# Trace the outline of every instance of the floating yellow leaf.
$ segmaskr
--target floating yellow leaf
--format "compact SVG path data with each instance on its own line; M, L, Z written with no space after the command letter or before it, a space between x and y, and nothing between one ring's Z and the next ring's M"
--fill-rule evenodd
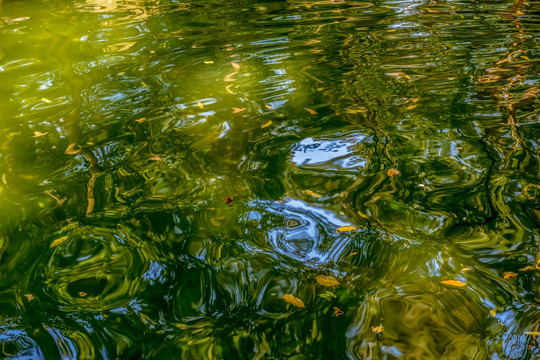
M65 241L66 239L67 241L68 236L66 235L67 236L63 236L55 240L51 243L50 247L54 247L59 245Z
M540 336L540 332L536 331L532 331L530 332L524 332L525 335L538 336Z
M80 292L77 294L81 297L84 297L88 294L84 292Z
M358 252L352 252L348 255L351 256L353 256L358 254Z
M33 294L24 294L25 298L26 296L29 303L31 301L35 298Z
M369 216L365 214L360 211L357 211L357 214L361 217L367 219L369 219Z
M154 156L150 158L149 159L149 160L156 161L161 161L162 159L158 156Z
M440 282L442 283L442 284L459 287L462 287L466 285L464 282L456 280L445 280Z
M126 72L122 72L118 73L118 75L124 75L125 73Z
M239 113L244 111L247 109L245 108L237 108L233 107L233 114Z
M311 7L310 3L309 5L308 3L306 6L307 9L310 9Z
M339 227L336 231L337 233L342 232L348 232L356 230L356 227L350 226L343 226Z
M204 61L205 64L214 64L214 62L212 61Z
M496 317L496 312L493 310L489 310L489 314L493 317Z
M418 105L414 104L409 105L406 109L406 110L410 110L416 107Z
M508 272L504 274L504 278L505 280L508 279L512 278L517 276L519 274L512 272Z
M334 311L334 316L338 317L339 316L344 315L344 312L340 309L336 307L333 307Z
M269 109L276 109L274 107L268 104L265 104L265 107Z
M305 108L306 112L307 111L312 115L316 115L317 113L316 111L308 108Z
M340 285L339 281L335 278L332 276L322 275L320 275L316 277L316 281L321 285L331 287Z
M135 120L137 123L142 123L148 119L146 118L142 118Z
M51 103L51 100L50 100L46 98L41 98L41 101L47 103Z
M197 106L202 109L204 108L204 106L201 102L197 102Z
M310 190L305 190L305 193L313 197L317 198L321 198L323 196L319 194Z
M302 300L290 294L285 294L283 297L284 300L289 303L297 307L304 308L305 308L305 306Z
M461 269L461 271L466 272L466 271L470 271L472 269L468 267L464 267L466 268Z
M42 133L38 131L35 131L34 134L33 138L34 137L40 137L45 135L49 132Z
M395 175L400 175L402 172L398 170L392 168L387 171L387 175L391 177Z
M272 122L270 119L269 121L265 123L265 124L261 126L261 128L265 128L271 125L272 123Z
M376 327L372 327L372 332L377 333L382 333L384 330L384 328L382 324Z
M410 99L411 102L415 103L419 101L419 98L414 98Z

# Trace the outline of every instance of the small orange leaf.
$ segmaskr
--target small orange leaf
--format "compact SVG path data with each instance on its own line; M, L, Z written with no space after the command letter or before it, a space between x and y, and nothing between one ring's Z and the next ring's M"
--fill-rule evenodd
M410 110L416 107L418 105L414 104L409 105L406 109L406 110Z
M304 308L305 308L305 306L302 300L290 294L285 294L283 297L284 300L289 303L297 307Z
M321 285L331 287L340 285L339 281L334 277L332 276L322 275L320 275L316 277L316 281Z
M336 231L336 233L344 232L348 232L356 230L356 227L350 226L340 226Z
M158 156L154 156L150 158L149 159L149 160L156 161L161 161L162 159Z
M65 241L66 239L67 241L68 236L66 235L67 236L63 236L55 240L51 243L50 247L54 247L59 245Z
M391 177L395 175L399 175L403 173L402 172L398 170L392 168L387 171L387 175Z
M504 279L506 280L517 276L519 274L512 272L508 272L504 274Z
M84 292L80 292L77 294L81 297L84 297L88 294Z
M27 299L29 303L31 301L35 298L33 294L24 294L24 295Z
M338 317L339 316L344 315L344 312L340 309L336 307L333 307L334 311L334 316Z
M204 106L201 102L197 102L197 106L202 109L204 108Z
M317 198L321 198L323 196L319 194L310 190L305 190L305 193L313 197Z
M459 287L462 287L466 285L464 282L456 280L445 280L440 282L442 283L442 284Z
M142 118L135 120L135 121L140 124L141 123L142 123L148 119L146 118Z
M38 131L35 131L34 134L33 138L34 137L40 137L45 135L49 132L42 133Z
M317 113L316 111L308 108L305 108L306 112L307 111L312 115L316 115Z
M489 314L493 317L496 317L496 313L495 310L491 310L493 309L489 310Z
M468 267L464 267L466 268L461 269L461 271L466 272L466 271L470 271L472 269Z
M233 107L233 114L239 113L244 111L247 109L245 108L237 108Z
M384 328L382 324L376 327L372 327L372 332L377 333L382 333L384 330Z
M307 9L310 9L312 5L308 4L306 6Z
M532 266L527 266L518 270L521 271L527 271L532 270L536 270L538 269Z
M351 256L353 256L358 254L358 252L352 252L348 255Z
M271 125L272 123L272 122L270 119L269 121L262 125L261 128L265 128Z

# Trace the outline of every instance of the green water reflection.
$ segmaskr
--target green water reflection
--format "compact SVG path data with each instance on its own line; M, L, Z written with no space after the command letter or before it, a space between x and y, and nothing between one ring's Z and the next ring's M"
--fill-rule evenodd
M539 113L540 1L436 1L264 1L0 0L0 357L20 359L539 359L540 303L539 277L540 173ZM325 288L314 279L319 275L333 275L341 285ZM292 306L282 299L288 293L302 300L306 308Z

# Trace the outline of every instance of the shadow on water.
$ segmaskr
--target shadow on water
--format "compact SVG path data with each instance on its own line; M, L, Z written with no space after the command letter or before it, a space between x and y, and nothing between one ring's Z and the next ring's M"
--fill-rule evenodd
M429 2L328 0L310 1L42 1L0 0L0 357L14 359L324 359L534 359L539 357L539 304L540 152L538 118L538 2L518 0L477 2L445 1ZM319 276L329 276L340 285L324 286Z

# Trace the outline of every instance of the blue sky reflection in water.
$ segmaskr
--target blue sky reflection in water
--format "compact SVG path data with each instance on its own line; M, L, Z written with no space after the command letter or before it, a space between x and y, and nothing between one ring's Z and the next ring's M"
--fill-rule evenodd
M539 358L539 321L540 135L538 110L539 1L236 1L0 0L0 358L17 359L533 359ZM319 275L332 276L340 285L326 287L316 280ZM287 294L303 301L304 309L284 300Z

